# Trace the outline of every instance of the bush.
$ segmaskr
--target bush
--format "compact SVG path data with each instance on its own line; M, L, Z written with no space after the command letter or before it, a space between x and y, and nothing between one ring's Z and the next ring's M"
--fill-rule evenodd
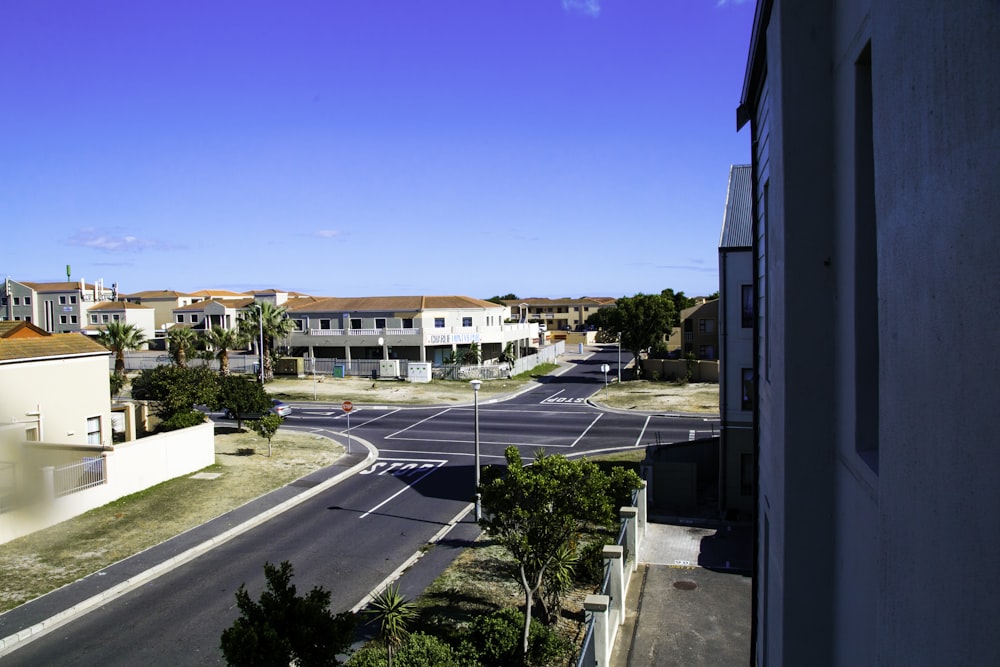
M578 563L574 571L574 580L581 585L591 586L595 589L602 583L604 575L604 569L603 547L607 544L614 544L612 539L597 539L585 544L581 549Z
M491 614L478 617L470 627L467 638L478 659L478 663L484 667L507 667L511 665L521 664L521 639L524 623L524 615L520 610L513 608L505 608ZM529 652L527 664L540 667L551 663L567 652L568 646L553 630L532 619L529 636Z
M201 412L196 410L191 410L186 412L179 412L172 415L160 423L157 430L163 432L176 430L193 426L204 423L206 419L205 415Z
M422 633L411 633L393 653L392 664L396 667L462 667L473 664L460 659L450 645L433 636ZM353 654L347 663L348 667L384 667L387 663L386 647L380 643L372 642Z

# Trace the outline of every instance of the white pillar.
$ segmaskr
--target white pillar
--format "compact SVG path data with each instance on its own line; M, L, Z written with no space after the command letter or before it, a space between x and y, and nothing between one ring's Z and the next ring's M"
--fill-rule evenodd
M637 571L638 557L638 549L639 545L638 538L637 521L638 509L635 507L622 507L619 514L622 521L626 521L626 547L630 556L631 564L631 572Z
M609 591L610 605L609 616L610 614L609 626L614 627L620 626L624 623L625 615L625 592L624 551L622 545L605 545L602 552L603 558L610 567ZM612 634L617 633L616 629Z
M608 610L609 600L607 595L588 595L584 602L584 609L592 614L593 622L593 637L597 667L605 667L609 666L612 646L609 635Z

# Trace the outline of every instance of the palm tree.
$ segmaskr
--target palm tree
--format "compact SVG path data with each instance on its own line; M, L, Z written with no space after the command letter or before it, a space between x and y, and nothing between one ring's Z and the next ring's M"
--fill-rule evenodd
M407 625L416 617L416 609L414 604L398 592L398 584L388 586L372 600L370 609L368 613L373 617L370 622L379 621L379 636L386 646L388 659L388 667L391 667L393 649L401 644L408 633Z
M273 355L275 341L283 338L289 335L294 327L292 320L288 318L286 309L269 302L258 302L245 312L239 326L242 333L252 340L257 340L262 330L263 342L263 365L264 383L273 380Z
M126 373L124 352L137 349L146 342L146 337L137 325L129 323L111 321L97 334L97 341L115 354L115 374L120 380L124 380Z
M239 348L246 344L246 336L237 329L228 329L215 325L210 330L203 333L203 339L208 346L215 350L220 366L220 374L227 377L230 373L228 350Z
M181 367L186 367L188 353L192 351L195 347L197 335L191 328L175 326L168 330L167 335L170 353L175 363Z

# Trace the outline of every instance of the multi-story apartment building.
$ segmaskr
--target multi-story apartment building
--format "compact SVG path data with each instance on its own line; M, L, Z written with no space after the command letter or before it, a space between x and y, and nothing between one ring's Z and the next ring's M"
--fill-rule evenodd
M518 321L544 324L547 330L582 330L586 325L587 319L601 308L615 305L615 299L607 297L584 297L580 298L553 299L549 298L534 298L504 301L505 305L510 306L511 318Z
M720 433L723 477L720 483L720 507L749 516L753 511L755 465L753 452L754 320L751 165L733 165L730 170L723 224L719 244L719 269L720 297L717 301L720 374Z
M1000 4L984 0L951 3L932 0L758 1L738 119L752 134L756 369L756 444L758 451L758 537L755 588L755 659L757 665L991 665L1000 645L1000 580L991 569L1000 544L996 512L1000 505L1000 455L993 418L1000 359L994 333L1000 329L1000 311L989 304L1000 281L997 164L1000 148Z
M539 344L537 324L508 323L509 307L465 296L398 296L351 298L303 299L306 303L288 302L286 311L296 327L286 342L293 355L302 354L315 358L362 359L400 359L441 363L456 352L466 350L473 344L479 345L483 360L497 359L510 344L518 356Z
M175 322L173 310L204 299L203 297L171 290L148 290L121 296L125 300L154 309L154 328L161 331L168 327Z
M46 332L55 333L80 332L85 328L88 320L87 313L94 305L118 299L116 285L106 289L102 280L92 284L86 284L84 280L61 282L22 282L8 278L3 285L3 291L0 295L0 316L3 320L31 322Z

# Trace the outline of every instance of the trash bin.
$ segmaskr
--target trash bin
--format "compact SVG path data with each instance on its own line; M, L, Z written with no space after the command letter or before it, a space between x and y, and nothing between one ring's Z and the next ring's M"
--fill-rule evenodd
M373 380L377 380L379 376L379 374L378 369L372 369L371 374L371 379Z
M333 365L333 377L337 378L341 378L345 377L345 365Z

